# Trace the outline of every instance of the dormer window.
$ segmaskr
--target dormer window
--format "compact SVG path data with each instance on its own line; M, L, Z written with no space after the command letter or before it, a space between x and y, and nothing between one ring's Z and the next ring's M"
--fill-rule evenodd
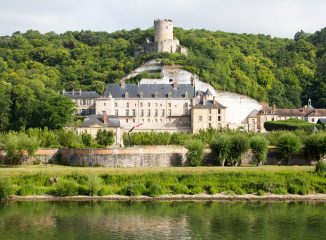
M143 98L143 92L141 90L139 93L139 97L142 98Z
M172 97L172 93L173 92L169 91L168 96L168 98L171 98Z
M186 90L185 94L185 98L188 98L188 92Z
M125 98L128 99L129 95L127 91L125 94Z

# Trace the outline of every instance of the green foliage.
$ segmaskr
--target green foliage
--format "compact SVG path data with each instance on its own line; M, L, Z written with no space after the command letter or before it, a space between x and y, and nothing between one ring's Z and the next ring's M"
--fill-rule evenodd
M123 195L132 196L141 195L145 194L146 190L146 188L143 184L135 183L137 184L132 184L127 186L121 190L121 194Z
M326 133L324 132L320 132L322 133L313 134L306 137L304 141L305 147L308 153L309 157L312 156L316 157L317 159L318 160L323 157L326 153Z
M101 188L102 184L102 180L98 177L95 175L89 175L87 179L86 184L87 190L90 196L92 196L97 195L99 191Z
M54 195L61 196L71 196L78 195L78 185L74 180L60 179L58 183L55 184L55 186Z
M97 143L105 147L112 145L114 142L114 135L112 131L105 130L101 130L101 129L97 132L96 139Z
M289 131L302 130L309 133L313 132L314 129L316 125L303 120L295 119L286 119L288 120L269 121L265 122L264 124L264 128L268 131L288 130Z
M13 188L9 179L4 178L0 178L0 203L8 200L8 199L13 193Z
M300 151L302 145L300 139L294 134L290 132L286 132L281 135L280 136L278 140L277 147L280 152L285 159L289 163L290 161L292 156Z
M193 166L197 166L201 165L203 160L204 154L204 149L205 145L199 140L191 140L187 143L186 148L188 149L187 160L188 165Z
M82 139L82 141L85 147L91 147L92 143L92 136L90 134L86 133L82 133L81 137Z
M316 165L316 167L315 171L319 173L323 173L326 172L326 163L324 161L320 160L319 160Z
M179 141L175 139L171 139L172 135L168 133L164 132L136 132L138 133L133 133L129 134L130 136L130 145L168 145L173 144L170 140ZM124 133L123 137L124 141L124 143L128 144L129 143L128 134Z
M232 161L232 165L235 166L241 165L241 158L244 153L249 149L250 145L249 139L245 136L241 134L233 134L231 138L231 146L230 150Z
M231 139L229 135L224 134L220 134L212 141L211 145L211 149L215 152L217 159L218 163L222 166L226 165L225 164L225 162L230 155L231 145Z
M257 165L263 164L266 159L268 151L268 147L269 145L268 141L265 137L257 135L257 136L252 137L250 141L250 146L253 152Z

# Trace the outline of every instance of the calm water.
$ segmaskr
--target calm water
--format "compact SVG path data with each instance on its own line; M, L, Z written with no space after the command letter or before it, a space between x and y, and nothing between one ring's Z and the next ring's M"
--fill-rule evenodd
M268 203L224 202L202 202L198 203L188 202L162 203L154 202L138 202L134 203L122 202L19 202L0 206L0 239L27 239L31 240L38 239L149 239L287 239L325 239L326 233L326 203Z

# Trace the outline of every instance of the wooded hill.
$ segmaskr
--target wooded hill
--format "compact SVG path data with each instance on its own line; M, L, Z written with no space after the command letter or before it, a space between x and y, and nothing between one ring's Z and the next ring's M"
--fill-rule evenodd
M52 32L41 34L37 31L17 32L9 36L0 37L0 131L33 127L47 127L51 129L62 128L71 117L72 104L56 92L65 89L71 89L94 90L102 94L107 83L116 81L147 60L154 58L161 58L164 64L181 64L186 69L197 74L216 88L248 95L260 101L275 104L279 107L299 107L306 104L308 98L312 99L313 107L326 107L326 28L313 34L298 32L293 39L275 38L265 35L241 34L227 33L218 31L214 32L205 30L186 30L179 28L175 28L175 35L189 50L188 57L177 54L148 54L137 57L133 55L135 47L143 42L145 38L154 34L153 29L143 30L137 29L129 31L124 30L111 33L86 31L57 34Z

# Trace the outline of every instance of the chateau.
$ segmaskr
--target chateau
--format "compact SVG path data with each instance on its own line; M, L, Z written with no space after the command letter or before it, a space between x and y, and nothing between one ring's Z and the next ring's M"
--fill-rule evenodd
M85 116L85 120L76 127L78 133L86 132L96 137L98 129L105 129L112 130L116 137L116 145L122 145L122 132L137 131L148 131L196 133L201 130L226 128L233 129L240 129L244 131L265 132L264 122L296 118L315 123L321 119L326 120L326 109L314 109L309 101L308 106L301 109L276 109L275 107L263 106L254 99L239 94L215 90L211 85L200 80L198 76L176 65L163 66L159 60L152 60L135 69L129 74L121 79L119 83L108 85L104 94L100 96L97 92L72 91L68 92L64 91L63 95L71 99L76 103L76 113ZM149 39L135 51L135 55L150 52L165 52L172 53L177 52L186 54L186 50L173 35L173 24L171 20L154 20L155 35L153 39ZM137 82L135 77L145 73L155 73L155 76L161 76L154 79L148 79L144 78Z

